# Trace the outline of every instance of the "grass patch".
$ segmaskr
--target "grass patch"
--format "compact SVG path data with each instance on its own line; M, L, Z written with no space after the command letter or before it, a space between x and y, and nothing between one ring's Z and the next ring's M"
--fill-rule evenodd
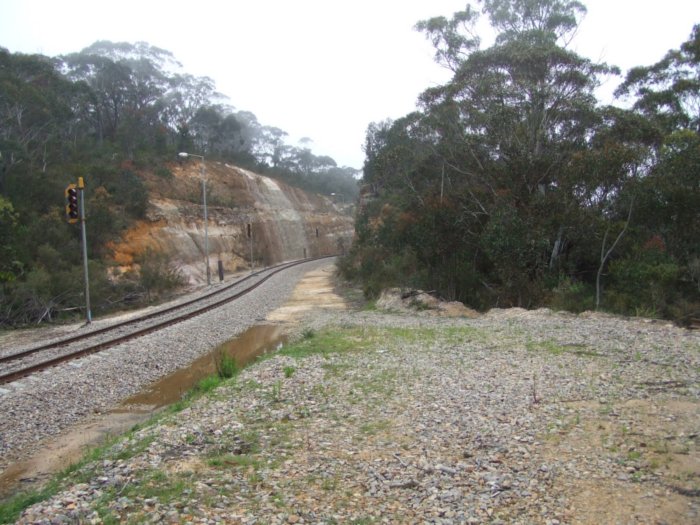
M147 436L129 443L115 454L111 454L109 450L100 454L91 461L94 461L108 457L117 460L128 460L146 451L154 439L154 436Z
M536 351L543 351L553 355L560 355L567 351L565 347L560 345L555 342L550 340L540 341L532 341L530 340L526 342L526 347L527 351L535 352Z
M14 523L25 509L39 502L46 500L58 492L59 487L57 482L52 482L41 490L22 493L14 496L0 503L0 523L5 524Z
M216 362L217 375L222 379L230 379L239 373L239 368L236 360L223 351L217 353L215 364Z
M210 392L222 384L222 379L217 375L212 375L206 377L202 379L197 383L193 389L193 393L198 394L204 394Z
M142 523L147 521L147 513L138 511L142 504L135 501L144 499L152 499L166 505L172 501L181 499L184 493L191 493L193 489L193 481L186 476L178 474L169 474L157 468L140 473L140 477L125 485L119 490L115 487L111 487L96 501L95 510L101 518L103 523L124 523L123 519L108 506L115 500L122 497L135 500L134 509L125 509L126 512L137 511L128 518L128 523Z
M341 326L307 334L299 341L284 348L276 354L293 357L298 359L313 355L319 355L328 356L335 353L353 352L373 349L388 342L402 341L408 343L427 343L433 341L447 339L449 343L456 343L475 340L479 338L480 334L479 330L469 327L439 329L383 328L347 326Z
M146 450L153 440L151 436L135 439L134 435L141 427L136 426L124 436L116 436L109 439L104 443L87 451L80 461L73 463L57 474L41 488L17 494L0 502L0 524L14 523L25 509L35 504L49 499L65 488L67 485L87 482L95 476L98 462L104 459L111 459L115 460L128 459ZM120 448L116 446L121 442L126 444ZM162 416L154 416L153 421L158 419ZM134 441L129 443L129 439Z
M294 344L289 345L281 350L276 355L282 355L291 357L298 359L313 355L320 354L326 356L333 353L345 352L367 348L366 340L361 336L363 329L359 328L340 328L333 330L327 330L317 333L312 331L312 335L308 336L304 336L301 340Z
M337 377L341 375L345 372L353 368L353 366L349 364L345 363L325 363L320 366L326 373L326 377Z
M361 311L370 312L375 312L379 310L377 306L377 304L376 300L373 300L366 302L361 309Z
M380 420L378 421L372 421L364 423L359 427L360 432L364 434L371 435L375 435L381 432L388 430L391 426L391 422L387 420Z

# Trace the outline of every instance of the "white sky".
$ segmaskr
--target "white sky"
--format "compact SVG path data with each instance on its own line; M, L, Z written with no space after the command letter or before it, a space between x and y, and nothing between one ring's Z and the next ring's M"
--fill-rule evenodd
M99 39L120 42L144 41L172 52L190 74L213 77L219 91L228 96L235 109L252 111L262 124L279 127L296 139L307 136L314 140L311 146L316 154L332 156L339 164L361 168L364 157L362 146L368 123L403 116L414 109L417 97L425 88L447 81L449 73L433 62L433 50L422 34L413 30L416 21L439 15L449 16L466 5L467 0L203 0L186 2L177 0L0 0L0 46L12 52L39 53L51 56L79 51ZM619 66L624 71L638 65L650 65L689 38L693 23L700 23L700 0L582 0L589 10L572 46L583 56ZM604 89L609 94L619 82L613 78Z

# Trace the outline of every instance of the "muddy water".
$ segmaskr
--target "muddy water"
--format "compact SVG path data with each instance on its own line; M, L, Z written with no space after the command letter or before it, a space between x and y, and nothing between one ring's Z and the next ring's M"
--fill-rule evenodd
M13 464L0 474L0 496L7 496L24 489L30 489L80 459L86 450L104 442L108 437L124 433L135 425L146 420L160 409L181 399L184 393L191 389L202 379L216 372L216 358L224 352L236 360L239 367L243 367L265 353L279 349L286 341L280 325L256 325L237 337L198 359L188 366L178 370L150 386L141 392L123 401L119 407L75 428L70 432L52 441L27 460Z
M173 403L181 399L183 394L195 386L200 380L217 372L216 365L217 358L224 352L234 358L240 369L265 353L276 350L286 342L286 338L282 335L282 328L277 325L255 325L239 336L196 360L187 367L178 370L162 379L141 392L123 401L121 405L115 412L130 412L136 410L153 410Z

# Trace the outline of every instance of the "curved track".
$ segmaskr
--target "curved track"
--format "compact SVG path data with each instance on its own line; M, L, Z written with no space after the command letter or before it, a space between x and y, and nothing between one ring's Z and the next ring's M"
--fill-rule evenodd
M8 383L58 364L97 352L135 338L154 332L204 313L241 297L253 291L273 276L291 267L308 262L335 256L324 256L285 263L259 271L216 290L200 296L151 313L94 330L58 340L0 357L0 384ZM234 290L250 280L254 282L241 290Z

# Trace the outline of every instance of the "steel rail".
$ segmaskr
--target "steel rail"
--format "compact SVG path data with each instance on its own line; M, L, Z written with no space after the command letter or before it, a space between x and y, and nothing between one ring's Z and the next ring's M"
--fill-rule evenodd
M159 310L144 315L119 322L97 329L91 331L60 339L55 341L3 356L0 356L0 364L9 362L26 357L38 352L55 348L79 341L87 339L94 336L99 335L158 317L207 299L213 296L227 291L234 287L263 273L279 268L283 269L294 264L301 264L301 262L316 260L314 258L284 263L263 269L258 271L216 290Z
M38 371L46 369L61 363L91 354L167 327L192 318L244 296L256 289L276 274L290 268L301 264L336 256L332 255L305 259L283 264L263 270L240 280L227 287L175 306L137 318L97 330L31 349L20 356L24 357L38 351L58 347L75 341L89 338L119 328L158 316L209 298L264 272L270 273L244 290L186 313L162 321L109 340L103 341L91 346L50 359L10 372L0 375L0 384L9 383Z

